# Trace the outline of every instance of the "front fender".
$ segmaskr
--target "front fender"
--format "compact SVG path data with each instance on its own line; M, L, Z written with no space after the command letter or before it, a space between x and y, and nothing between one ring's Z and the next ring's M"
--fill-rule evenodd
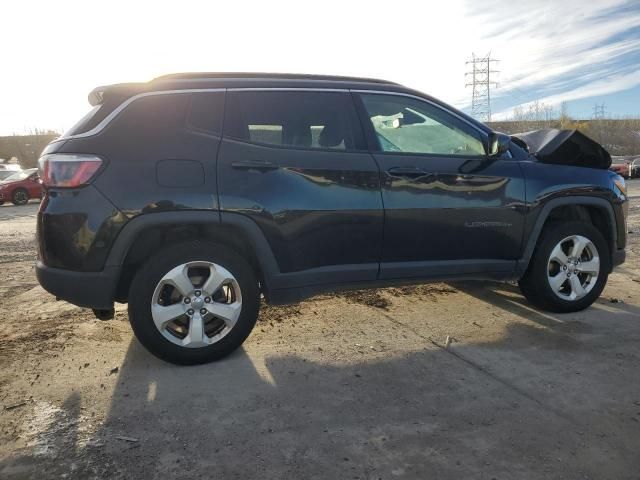
M536 206L532 207L535 212L533 216L535 220L531 222L531 226L528 230L528 234L525 238L524 249L522 257L517 261L517 270L520 274L525 272L532 256L545 223L551 213L555 208L563 206L579 206L596 207L606 212L612 241L612 247L617 246L617 236L616 219L611 202L604 198L596 196L576 195L571 195L570 192L564 192L564 195L546 200L539 202ZM562 195L562 191L557 194ZM532 211L528 216L532 216Z

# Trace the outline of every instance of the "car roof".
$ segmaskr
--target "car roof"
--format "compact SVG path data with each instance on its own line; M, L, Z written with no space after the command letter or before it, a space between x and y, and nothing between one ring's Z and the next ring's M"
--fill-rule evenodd
M114 95L119 103L126 98L145 93L178 90L252 88L313 89L356 90L379 91L402 93L411 95L428 100L456 114L483 131L490 132L489 128L466 114L443 102L428 95L390 81L370 78L327 75L318 75L275 73L206 72L194 72L190 73L176 73L159 76L146 83L128 83L111 85L95 88L89 95L89 101L92 106L102 103L105 95Z
M390 81L370 78L324 75L269 73L199 72L192 73L175 73L157 77L146 83L125 83L98 87L91 92L90 101L93 106L92 96L107 91L126 96L147 92L171 90L230 88L298 88L321 89L351 89L374 90L379 89L410 92L406 87Z
M154 78L151 82L160 82L184 80L198 81L207 80L225 80L229 81L238 80L288 80L326 82L372 83L379 84L399 85L397 83L385 80L379 79L361 77L328 75L306 74L276 73L256 72L255 73L243 72L187 72L185 73L176 73L164 75Z

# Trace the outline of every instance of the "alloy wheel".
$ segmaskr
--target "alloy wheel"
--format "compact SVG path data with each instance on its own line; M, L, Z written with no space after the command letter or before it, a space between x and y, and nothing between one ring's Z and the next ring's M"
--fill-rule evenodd
M600 260L598 252L593 242L584 236L578 235L573 235L563 239L553 248L548 261L547 279L552 290L556 295L564 300L571 301L579 300L585 296L595 287L600 271Z
M203 261L194 261L177 266L164 275L155 288L151 303L152 318L157 329L166 339L179 346L190 348L202 348L218 342L233 329L239 317L242 307L242 298L238 281L227 269L215 263Z
M18 204L20 205L25 204L28 202L28 197L27 195L24 191L20 190L14 193L14 201Z

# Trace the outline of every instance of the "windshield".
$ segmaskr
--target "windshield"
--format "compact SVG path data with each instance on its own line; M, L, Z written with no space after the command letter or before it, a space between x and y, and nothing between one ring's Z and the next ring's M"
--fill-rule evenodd
M4 180L6 181L17 181L25 179L35 171L33 170L26 170L28 171L24 171L16 172L11 175Z
M4 170L0 170L0 180L4 180L11 176L16 174L16 171Z
M5 179L7 181L14 181L21 180L25 179L28 175L26 173L22 172L19 172L15 173Z

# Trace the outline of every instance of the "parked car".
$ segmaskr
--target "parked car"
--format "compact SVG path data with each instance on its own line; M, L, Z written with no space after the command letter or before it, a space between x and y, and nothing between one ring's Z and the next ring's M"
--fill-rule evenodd
M37 169L29 169L23 171L15 172L10 176L0 182L0 205L7 201L11 201L15 205L23 205L33 198L42 198L43 192L42 186L40 182Z
M518 280L525 297L540 309L571 313L589 307L602 292L610 272L625 259L627 200L624 179L607 169L612 159L602 147L577 132L536 131L517 138L497 133L465 114L429 96L389 81L354 78L262 74L175 74L144 83L100 87L89 94L92 112L61 138L48 145L39 161L46 194L38 215L39 259L36 270L40 284L57 297L94 310L99 319L113 318L113 302L128 302L129 319L137 337L150 352L173 363L194 364L222 358L243 344L256 322L262 295L271 304L291 303L322 292L458 279Z
M608 168L612 171L616 173L624 178L630 178L631 174L631 163L625 160L625 161L618 163L614 163Z

